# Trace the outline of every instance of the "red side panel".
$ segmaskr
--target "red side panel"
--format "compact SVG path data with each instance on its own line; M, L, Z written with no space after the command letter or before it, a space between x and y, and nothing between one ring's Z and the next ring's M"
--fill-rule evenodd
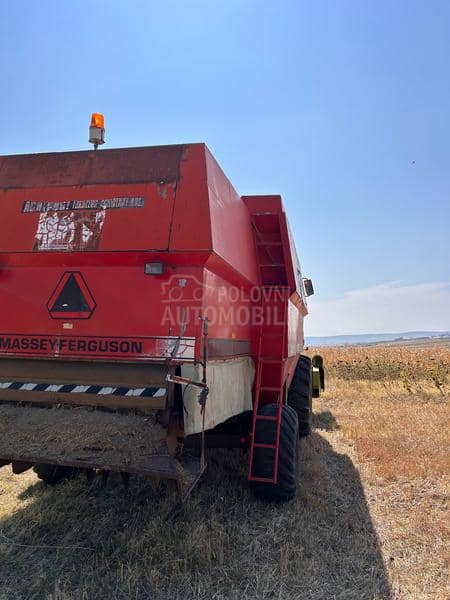
M180 166L180 179L177 191L170 236L170 248L171 252L212 251L212 245L208 191L204 144L194 144L188 146Z
M221 271L228 268L229 276L233 277L231 270L254 284L258 281L255 250L249 213L246 206L204 144L188 145L180 167L180 179L177 188L170 242L170 251L184 253L192 250L213 252L215 257L210 260L217 264Z
M234 285L225 279L208 269L204 269L203 300L203 314L209 319L209 336L211 348L210 353L210 358L222 358L228 356L236 356L250 354L251 350L250 343L252 332L252 324L255 318L254 312L255 304L251 300L251 293L249 289Z
M163 147L14 156L0 158L0 252L55 252L139 250L167 250L176 188L179 180L180 164L185 148L181 146Z
M206 159L212 235L214 252L232 266L251 282L258 282L258 274L251 220L249 212L241 197L237 193L208 149L206 147Z
M169 233L174 201L174 184L150 184L107 185L48 188L0 190L1 223L0 228L0 252L8 253L25 252L56 252L146 250L167 250L169 243Z

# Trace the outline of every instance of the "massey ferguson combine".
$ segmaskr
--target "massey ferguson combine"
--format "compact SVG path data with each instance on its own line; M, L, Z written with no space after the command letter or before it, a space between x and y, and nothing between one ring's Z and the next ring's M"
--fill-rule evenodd
M303 354L303 319L307 313L306 294L312 292L311 281L303 279L280 196L239 196L204 144L183 145L9 156L0 157L0 467L11 463L14 474L33 467L43 482L54 483L84 470L120 471L126 479L130 473L175 480L186 495L206 468L205 447L248 447L248 479L257 495L269 499L290 499L297 486L298 437L308 435L311 425L311 396L324 386L320 368L311 368L311 360ZM91 136L93 143L102 142L102 129L94 121Z

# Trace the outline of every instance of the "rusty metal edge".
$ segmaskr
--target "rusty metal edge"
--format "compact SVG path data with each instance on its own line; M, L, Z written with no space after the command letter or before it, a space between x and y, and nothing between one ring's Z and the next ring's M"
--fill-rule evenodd
M59 404L73 407L80 406L97 407L117 409L121 408L126 409L137 409L164 410L166 407L166 396L149 397L129 396L121 396L77 393L79 394L51 392L40 392L13 390L1 390L0 406L3 403L16 403L31 405L53 406Z
M11 463L20 463L33 465L38 464L52 464L58 466L64 466L85 469L97 469L118 472L126 472L146 476L152 476L170 479L178 480L179 476L174 459L168 455L161 455L159 454L149 457L150 462L155 459L160 460L160 465L145 469L122 465L112 464L100 464L96 461L92 462L77 460L52 459L48 457L43 458L36 456L4 457L0 457L0 465L5 466ZM167 467L161 466L166 463Z

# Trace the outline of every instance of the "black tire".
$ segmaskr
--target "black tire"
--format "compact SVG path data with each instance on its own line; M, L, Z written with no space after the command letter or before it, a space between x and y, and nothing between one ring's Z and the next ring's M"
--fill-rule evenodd
M311 360L309 357L300 355L288 393L287 404L294 409L297 414L299 429L299 437L305 437L310 435L312 426L312 399L313 395L312 384L312 373Z
M65 480L73 478L79 474L80 469L70 467L39 463L34 466L34 470L40 480L41 479L45 484L52 485L57 484Z
M297 416L294 410L288 406L283 406L280 428L278 471L277 484L266 482L251 482L251 488L256 496L265 500L274 501L284 501L292 499L296 493L298 477L298 423ZM254 448L252 475L259 477L272 478L273 474L275 453L274 449L260 448ZM255 443L275 444L276 434L276 421L264 420L258 420L255 435ZM275 403L261 407L258 414L268 416L277 416L278 407Z

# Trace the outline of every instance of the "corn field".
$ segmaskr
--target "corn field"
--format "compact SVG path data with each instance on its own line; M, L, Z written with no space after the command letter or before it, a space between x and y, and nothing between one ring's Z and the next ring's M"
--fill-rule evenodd
M349 381L375 381L384 383L387 387L391 384L401 384L407 393L424 392L428 389L436 389L442 396L447 397L450 385L450 349L444 346L426 347L376 346L374 347L344 347L322 348L318 350L323 355L328 377ZM312 349L311 354L316 353Z

